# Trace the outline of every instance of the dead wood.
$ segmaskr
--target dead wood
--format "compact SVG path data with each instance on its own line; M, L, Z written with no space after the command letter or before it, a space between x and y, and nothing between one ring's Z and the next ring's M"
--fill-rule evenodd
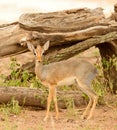
M57 12L45 13L24 14L19 18L19 22L20 26L26 29L33 31L38 31L44 33L48 33L65 32L72 32L85 29L85 28L92 27L97 25L101 25L101 23L100 21L104 18L103 9L101 8L94 9L92 10L85 8L81 9L77 9L62 11Z
M56 54L54 51L54 55L51 54L53 54L51 49L50 54L51 55L47 54L47 58L48 57L47 59L45 54L46 61L50 62L54 62L66 59L68 59L68 58L73 56L90 48L91 47L98 45L102 43L107 43L105 42L114 41L112 40L117 39L117 32L113 32L109 33L106 33L108 34L97 36L92 37L94 38L90 38L81 42L79 42L76 44L69 47L66 47L60 50L56 51Z
M18 100L20 105L31 106L37 106L44 109L46 108L46 106L47 92L42 90L29 88L23 87L0 87L0 103L5 104L11 101L12 97L13 98L16 100ZM68 91L70 92L62 91L58 91L57 94L59 107L61 108L65 108L68 101L69 100L73 99L75 103L76 106L85 104L85 102L80 92L78 91Z
M24 30L20 28L18 24L16 22L16 24L5 26L7 27L0 28L0 37L1 35L0 40L0 57L9 56L23 53L27 51L28 50L27 47L23 47L19 44L22 37L27 35L27 31Z
M55 51L58 50L66 48L66 44L68 48L69 47L76 44L76 46L80 42L89 39L98 35L103 35L117 30L117 26L116 22L110 22L105 20L103 12L101 8L94 9L92 10L85 8L81 9L69 10L64 11L48 13L27 14L23 14L19 19L19 21L11 24L1 26L0 31L0 36L1 34L0 41L0 57L14 55L22 53L28 51L27 47L25 46L20 46L22 45L26 45L25 42L30 42L36 46L38 44L44 44L48 39L50 42L50 46L53 46ZM82 42L82 45L85 46L85 42ZM80 50L79 48L80 52L84 50L84 49ZM68 56L66 57L69 57L69 53Z

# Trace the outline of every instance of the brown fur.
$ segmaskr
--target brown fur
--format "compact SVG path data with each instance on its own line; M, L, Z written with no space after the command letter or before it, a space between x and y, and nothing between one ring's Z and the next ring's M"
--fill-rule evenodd
M85 111L82 116L82 118L84 118L88 115L87 119L89 119L91 118L97 102L97 97L96 93L92 90L90 86L92 82L92 81L95 77L97 72L95 67L90 63L82 59L79 59L75 57L70 59L54 63L51 63L47 65L43 65L42 58L44 51L46 51L48 49L49 45L48 41L43 47L39 46L38 46L36 50L31 46L33 45L28 45L29 49L33 52L35 51L36 55L36 63L35 72L37 77L41 80L42 84L48 87L49 87L49 93L47 103L47 111L46 116L44 119L45 121L49 117L50 105L52 100L53 100L55 104L56 113L56 117L57 119L59 114L57 101L56 94L56 88L57 86L66 85L70 85L76 83L77 83L77 85L82 91L88 95L90 100L88 105ZM89 111L89 116L88 114Z

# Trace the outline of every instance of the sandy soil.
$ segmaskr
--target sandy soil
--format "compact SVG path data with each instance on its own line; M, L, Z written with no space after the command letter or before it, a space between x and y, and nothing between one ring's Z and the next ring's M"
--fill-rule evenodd
M60 113L60 118L57 120L55 120L54 115L54 113L51 113L50 117L47 122L44 122L43 120L46 111L42 110L27 109L23 110L22 111L19 115L10 115L5 121L5 115L4 117L1 113L0 116L0 130L117 130L117 111L114 109L110 108L106 106L98 106L95 111L94 116L91 120L82 120L80 119L81 113L84 111L81 109L76 109L77 113L77 116L68 115L67 112L67 110L62 110Z

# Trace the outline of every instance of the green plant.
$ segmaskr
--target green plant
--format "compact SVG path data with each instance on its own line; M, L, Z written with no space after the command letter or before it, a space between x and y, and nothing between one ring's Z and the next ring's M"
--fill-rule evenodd
M44 87L36 77L34 74L32 74L25 70L26 71L21 70L20 68L20 64L18 63L17 62L16 58L11 58L10 68L10 72L11 72L9 76L1 75L0 76L0 85L3 86L21 86L26 87L37 88L46 92L48 91L46 87Z
M17 130L17 125L15 124L10 125L12 124L10 124L9 117L11 114L15 114L16 115L20 114L21 110L21 107L19 106L19 102L13 98L12 98L10 102L6 104L2 104L0 107L0 111L3 113L3 117L2 117L5 122L4 125L4 130Z
M98 61L95 65L97 69L98 72L95 79L93 81L91 86L97 94L99 98L98 99L98 103L100 104L104 104L104 99L103 101L105 94L106 96L107 90L107 85L106 80L105 80L103 71L102 62L98 60ZM88 99L86 95L83 97L86 99Z
M67 85L61 86L59 87L58 90L63 91L78 91L78 87L77 86L73 84L74 85L66 86Z
M34 81L34 76L27 71L23 71L20 69L20 65L17 61L16 58L11 58L11 61L9 69L10 69L10 75L9 76L1 75L0 78L0 85L3 86L24 86L25 87L30 86L30 82Z
M115 67L117 71L117 58L114 54L113 56L108 58L108 60L105 58L102 59L102 63L104 67L105 71L111 70L114 66Z
M17 69L21 66L19 65L21 64L17 63L16 58L12 57L11 60L10 67L11 73L11 77L15 79L16 78L19 76L20 71L17 71Z
M44 130L42 126L39 126L38 130Z
M11 75L7 76L2 75L1 77L3 82L1 84L4 86L16 86L20 85L21 82L20 79L21 81L20 76L21 70L18 70L20 66L20 65L21 64L17 63L16 58L11 58L11 61L9 69L10 69L10 74Z
M20 106L18 101L13 98L15 97L12 97L11 101L6 104L1 105L0 110L4 113L2 114L9 115L10 113L13 114L18 115L21 111L21 106Z
M114 93L116 93L114 89L114 85L115 83L113 82L116 82L115 79L112 79L116 76L117 68L117 58L114 54L112 57L104 58L102 59L102 63L104 75L106 79L106 87L107 87L109 92Z
M75 106L74 99L71 97L66 97L68 98L64 98L65 103L67 108L67 115L68 117L72 117L75 116L76 117L77 116L77 112Z
M108 59L103 58L102 61L103 62L97 62L96 67L98 69L98 73L95 79L92 84L93 89L95 90L99 97L99 100L98 100L100 104L104 104L103 99L105 95L109 92L111 92L112 94L113 89L112 91L113 87L113 83L111 82L113 82L111 78L110 80L110 76L113 71L113 67L115 71L116 69L117 71L117 58L116 56L112 56L112 57L107 60Z

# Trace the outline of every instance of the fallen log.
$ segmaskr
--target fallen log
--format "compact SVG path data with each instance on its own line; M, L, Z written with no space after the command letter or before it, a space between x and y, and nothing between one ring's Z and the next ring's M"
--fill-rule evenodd
M12 97L13 98L18 101L20 105L27 106L34 106L39 107L43 109L47 108L46 107L46 101L48 93L47 91L40 90L35 88L35 89L23 87L0 87L0 102L1 104L5 104L11 101ZM66 108L67 106L66 104L72 99L73 99L76 106L78 106L82 104L82 105L86 103L81 93L82 92L76 91L67 91L69 92L63 91L58 91L57 94L58 100L58 104L60 108Z
M65 45L69 45L68 46L72 45L77 44L82 41L88 39L97 35L102 35L106 34L110 32L117 31L117 25L114 21L114 23L109 22L104 19L104 15L101 8L96 9L92 10L84 8L84 9L69 10L65 11L51 13L47 13L27 14L21 15L18 22L12 23L13 24L4 25L0 27L0 36L1 34L0 41L0 57L13 55L20 54L29 50L27 48L26 46L21 46L21 45L25 38L25 42L29 41L30 42L36 46L38 44L44 44L48 39L50 42L50 46L53 46L55 51L59 47L57 46L61 46L61 50L62 49L66 47Z
M4 25L3 28L0 28L0 37L1 35L0 40L0 57L3 57L1 58L8 56L19 54L23 53L27 51L28 51L27 47L23 47L18 43L20 43L20 39L24 36L28 34L26 33L29 31L26 31L20 28L18 24L16 23L12 24L8 24L8 26Z
M102 25L102 23L100 21L104 19L103 9L102 8L98 8L90 10L91 9L85 8L81 8L83 9L76 9L61 11L57 12L45 13L35 13L29 14L29 13L21 15L19 19L19 24L22 28L33 31L37 31L43 33L49 33L68 32L72 32L85 29L91 27L98 25Z

